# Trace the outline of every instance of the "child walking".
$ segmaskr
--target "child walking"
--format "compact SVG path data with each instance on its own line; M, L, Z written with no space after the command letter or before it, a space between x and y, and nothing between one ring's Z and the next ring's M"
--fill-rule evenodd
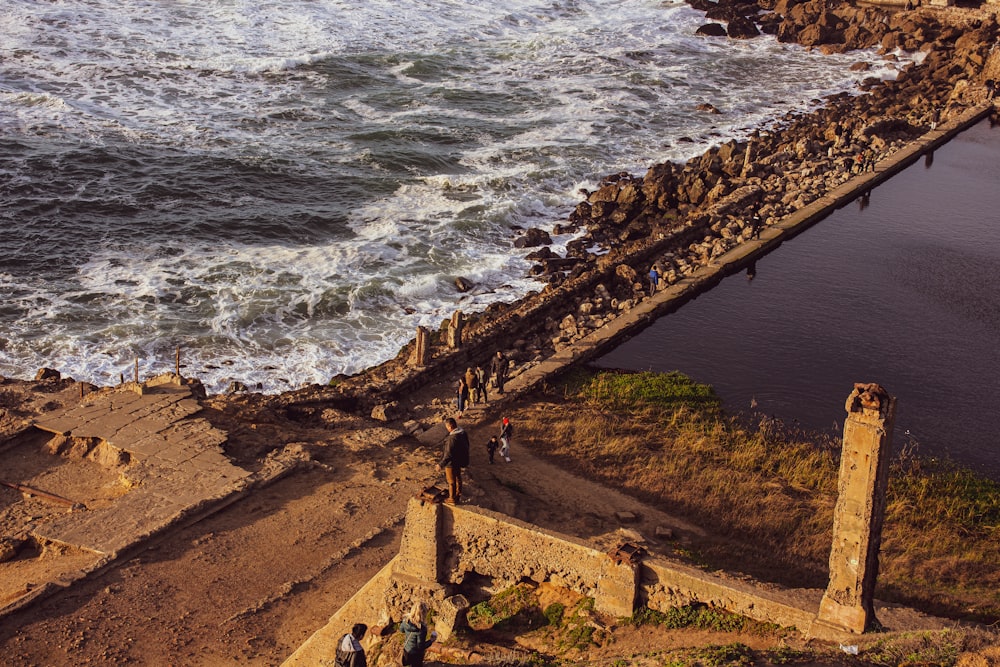
M500 454L508 464L512 461L509 454L510 448L510 442L513 430L508 417L504 417L502 420L502 424L499 437L501 445L500 448Z

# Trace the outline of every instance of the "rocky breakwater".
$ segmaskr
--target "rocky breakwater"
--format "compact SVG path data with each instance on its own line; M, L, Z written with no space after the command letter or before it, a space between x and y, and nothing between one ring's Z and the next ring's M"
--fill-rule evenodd
M334 378L329 387L310 387L283 395L281 401L301 406L331 404L366 411L446 377L454 377L468 366L487 363L496 350L505 350L517 370L529 367L635 306L645 297L646 273L655 262L668 284L679 280L731 248L750 239L757 227L770 225L836 188L858 171L886 157L953 116L986 101L986 79L1000 79L999 29L994 11L963 8L900 10L832 3L828 0L761 0L755 2L691 0L711 18L727 21L726 38L752 38L762 32L829 53L877 47L887 60L895 61L897 48L920 55L900 66L896 80L866 79L860 95L834 94L816 112L787 114L746 139L726 141L683 163L653 164L644 175L621 173L604 178L552 233L575 235L563 257L551 251L549 233L530 229L518 243L535 249L527 257L537 262L530 272L544 281L544 287L513 304L496 304L468 318L458 314L426 337L419 351L416 340L405 346L394 359L354 376ZM701 34L719 34L719 29L702 29Z

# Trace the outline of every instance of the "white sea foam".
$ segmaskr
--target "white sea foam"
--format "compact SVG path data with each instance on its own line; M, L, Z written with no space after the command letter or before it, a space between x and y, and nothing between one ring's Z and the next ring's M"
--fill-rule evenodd
M10 139L47 140L45 147L161 147L195 165L207 159L265 174L295 175L338 199L335 206L304 190L299 197L248 189L238 178L216 186L196 210L224 231L209 239L156 235L157 220L187 216L190 199L165 194L150 205L134 191L116 191L113 173L85 181L74 175L59 191L68 230L78 235L95 228L72 275L9 272L0 278L0 370L11 374L45 364L100 383L127 373L137 356L144 373L168 365L175 347L184 346L188 367L218 392L233 379L273 391L361 369L392 356L418 325L436 326L457 307L470 312L539 287L523 276L530 265L511 247L512 227L554 227L604 174L625 170L641 174L654 161L687 159L714 142L743 134L788 108L848 88L866 76L892 77L895 72L872 53L823 57L766 37L741 42L694 37L705 17L680 3L589 0L568 4L523 0L500 3L413 0L205 2L164 3L153 1L69 0L54 4L6 0L0 10L0 127ZM128 215L94 226L92 213L72 219L70 203L85 208L108 193L149 223L135 240L105 242L100 229L133 224ZM313 214L328 221L306 243L294 239L298 223ZM19 166L6 182L10 188L31 189ZM713 117L693 110L699 102L711 102L725 113ZM471 293L458 293L452 282L459 275L476 283ZM257 231L256 224L288 230L288 240ZM874 64L869 73L847 71L857 59ZM0 249L19 246L0 231ZM573 237L555 238L558 253Z

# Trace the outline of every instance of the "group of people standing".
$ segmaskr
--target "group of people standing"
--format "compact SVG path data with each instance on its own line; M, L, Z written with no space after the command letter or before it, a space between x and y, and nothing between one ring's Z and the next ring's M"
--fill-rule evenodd
M497 351L486 370L482 366L470 367L458 381L457 398L458 415L462 416L470 400L474 403L487 402L490 384L502 396L510 367L510 361L502 351ZM447 504L459 504L462 497L462 470L470 465L470 444L468 435L452 416L443 420L447 433L443 443L443 451L437 467L444 471L448 488ZM404 634L402 665L409 667L422 667L426 650L436 640L436 633L431 633L429 640L426 622L427 606L418 601L399 625L399 631ZM361 642L368 629L364 623L358 623L337 642L335 667L367 667L366 657ZM513 431L509 418L503 417L499 435L492 436L486 445L489 462L493 465L497 451L505 462L511 462L510 447Z
M497 351L496 356L492 358L489 369L485 369L480 365L468 368L463 376L459 377L456 393L456 401L458 412L458 417L462 415L469 404L487 403L489 399L488 394L490 383L496 389L498 394L503 395L511 363L502 351Z

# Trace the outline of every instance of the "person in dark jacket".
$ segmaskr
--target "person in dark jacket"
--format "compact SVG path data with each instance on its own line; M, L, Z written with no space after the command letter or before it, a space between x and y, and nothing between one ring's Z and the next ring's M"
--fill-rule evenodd
M367 626L361 622L353 625L350 633L344 635L337 644L335 660L335 667L367 667L366 657L360 641L364 636L367 631Z
M502 352L498 350L495 357L492 362L491 367L491 371L494 377L494 383L499 394L504 394L504 385L507 379L507 375L509 370L509 360Z
M410 667L423 667L426 649L436 640L436 632L431 633L431 638L427 640L427 628L425 622L427 614L427 606L421 602L415 602L408 616L399 624L399 629L404 635L404 640L402 658L402 665Z
M456 394L456 399L458 414L459 418L463 415L470 397L469 389L464 376L459 378Z
M444 470L449 489L449 495L445 502L451 504L458 504L461 498L462 486L461 470L469 465L470 448L468 436L458 425L454 418L449 417L444 421L448 434L444 440L444 448L438 468Z
M500 444L497 436L493 435L487 443L487 451L490 464L494 464L495 454Z
M487 385L488 377L488 373L483 369L481 365L477 365L474 370L477 379L478 395L474 397L477 404L479 402L488 403L488 389Z

